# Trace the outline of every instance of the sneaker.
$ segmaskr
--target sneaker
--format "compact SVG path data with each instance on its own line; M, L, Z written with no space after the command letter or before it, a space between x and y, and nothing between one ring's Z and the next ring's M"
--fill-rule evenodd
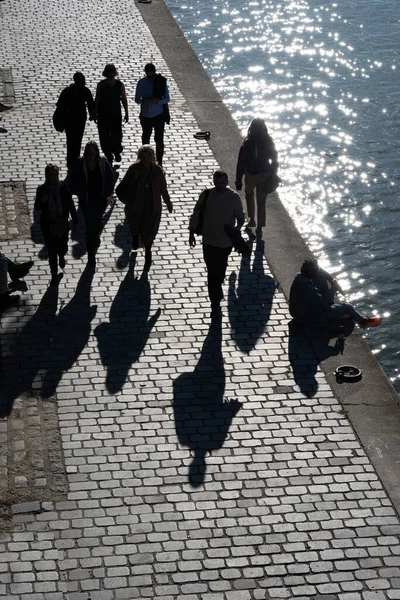
M65 256L60 256L59 259L59 265L61 269L64 269L66 265Z
M14 110L15 107L11 106L4 105L4 104L0 102L0 112L10 111Z
M378 316L376 317L366 317L366 321L364 324L360 324L359 327L363 329L366 328L379 326L382 322L383 318Z

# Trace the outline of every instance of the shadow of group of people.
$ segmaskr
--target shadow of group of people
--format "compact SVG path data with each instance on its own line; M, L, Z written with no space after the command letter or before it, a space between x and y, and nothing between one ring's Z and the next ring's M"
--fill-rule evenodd
M0 408L0 417L4 418L11 413L14 401L18 397L35 393L46 399L53 397L64 374L71 370L88 345L97 308L90 297L94 271L87 267L81 275L73 296L58 312L58 285L48 287L35 313L16 336L12 325L4 324L6 344L2 365L4 388L4 401ZM226 379L222 348L222 321L211 321L195 369L179 376L173 383L173 410L178 441L193 453L193 460L189 468L189 482L195 487L202 483L206 471L206 455L222 447L227 436L233 418L242 405L234 398L225 398ZM151 290L146 270L136 276L135 269L136 253L129 258L128 268L111 305L108 321L98 324L93 331L97 341L101 362L105 370L105 387L110 394L116 395L123 389L132 365L138 362L161 313L161 307L151 310ZM231 273L229 280L227 304L232 338L242 352L250 353L264 333L269 318L276 286L272 278L265 273L263 264L264 242L258 238L253 261L243 257L238 275ZM64 391L73 391L73 380L63 387ZM123 257L125 252L124 240L128 238L122 235L120 241ZM97 361L88 355L88 360Z

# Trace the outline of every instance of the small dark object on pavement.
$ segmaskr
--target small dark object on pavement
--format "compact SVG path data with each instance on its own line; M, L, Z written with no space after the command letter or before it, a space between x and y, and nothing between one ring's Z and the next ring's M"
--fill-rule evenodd
M194 134L194 138L196 139L208 141L210 140L211 135L209 131L201 131Z
M362 378L362 371L358 368L354 366L348 365L341 365L336 369L335 373L336 379L338 383L349 382L359 382Z

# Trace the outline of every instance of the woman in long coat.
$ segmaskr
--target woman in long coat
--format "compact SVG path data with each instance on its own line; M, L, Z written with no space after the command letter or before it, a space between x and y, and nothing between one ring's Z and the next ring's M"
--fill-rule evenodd
M161 198L165 203L170 214L173 208L168 191L163 169L156 162L154 149L149 145L144 145L138 151L137 162L130 166L124 177L116 189L116 194L125 205L125 212L132 236L132 251L138 251L140 238L145 249L145 269L149 270L152 263L152 254L151 249L159 228L161 217L162 207Z
M107 204L107 200L112 194L114 190L115 180L114 173L106 158L100 156L99 149L95 141L91 141L86 144L84 152L83 158L78 159L68 174L68 181L71 192L78 196L79 206L85 219L86 229L86 244L88 256L88 264L95 268L96 262L95 258L100 242L100 235L103 225L103 217Z

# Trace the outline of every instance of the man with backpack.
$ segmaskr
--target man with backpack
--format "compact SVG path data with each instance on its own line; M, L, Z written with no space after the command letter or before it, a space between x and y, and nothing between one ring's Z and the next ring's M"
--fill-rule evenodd
M81 72L76 72L73 77L74 83L69 86L62 91L58 100L56 109L53 119L54 125L57 131L66 131L67 153L67 164L70 168L79 157L81 152L81 147L88 111L90 120L93 120L95 115L95 103L91 92L86 86L85 76Z
M166 78L160 74L156 74L156 68L153 63L147 63L144 68L146 76L140 80L137 84L135 96L135 102L141 106L140 113L140 121L142 128L142 144L147 146L150 142L150 138L154 128L154 136L156 148L156 156L157 162L161 167L164 153L164 132L165 124L170 122L169 116L168 103L170 99L168 86Z

